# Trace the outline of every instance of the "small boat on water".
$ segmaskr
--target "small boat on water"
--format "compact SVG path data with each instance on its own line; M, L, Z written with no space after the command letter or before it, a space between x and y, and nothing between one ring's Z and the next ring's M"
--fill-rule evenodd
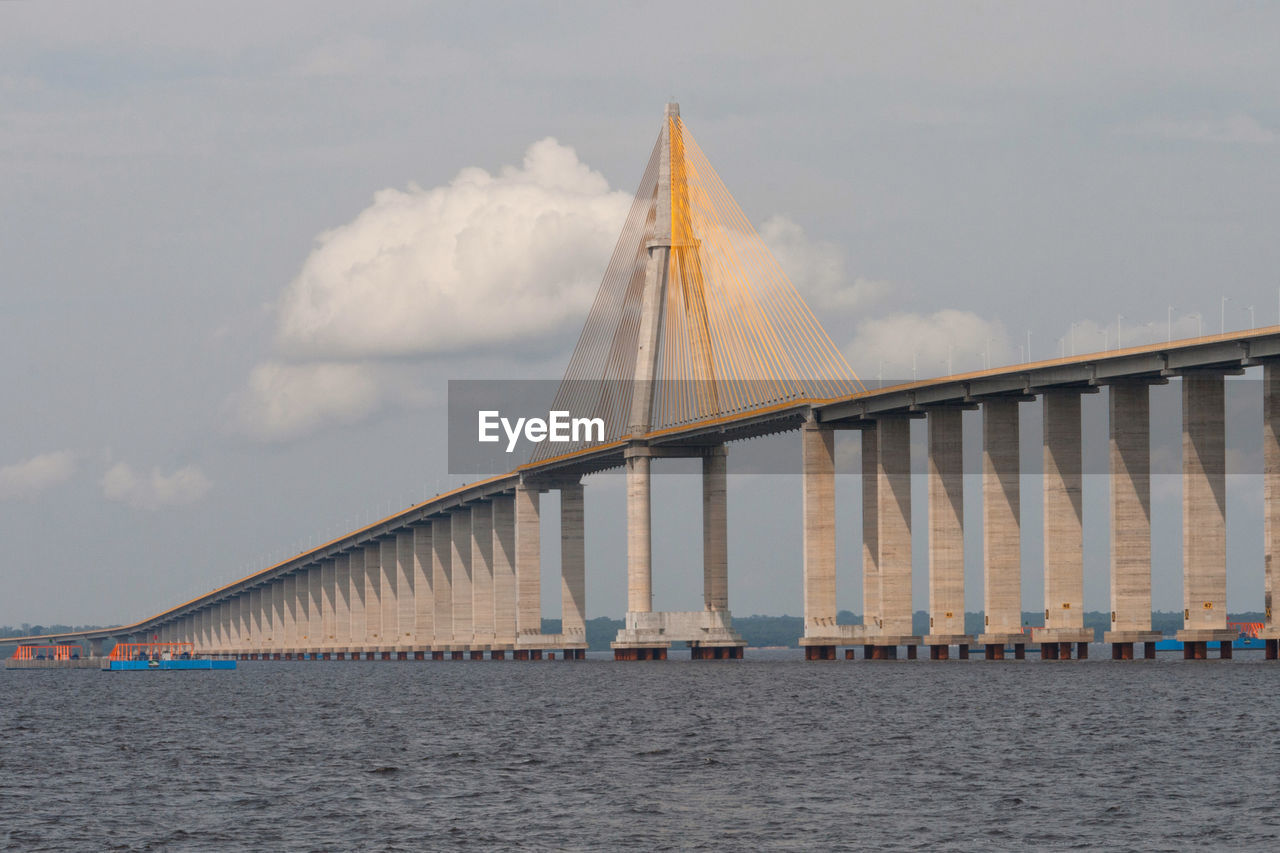
M237 661L199 657L192 643L170 642L154 642L150 643L118 643L101 666L104 671L176 670L235 670Z

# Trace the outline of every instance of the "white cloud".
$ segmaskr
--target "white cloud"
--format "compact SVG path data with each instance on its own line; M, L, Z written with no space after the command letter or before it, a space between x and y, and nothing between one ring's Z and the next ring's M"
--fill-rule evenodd
M843 250L834 244L810 239L799 225L784 216L773 216L763 222L758 232L784 272L814 310L839 311L865 309L881 300L891 290L888 282L858 278L848 281Z
M67 481L75 472L77 462L74 452L64 450L41 454L11 465L0 468L0 500L17 499L28 499L47 489Z
M1276 141L1278 132L1265 126L1250 115L1236 114L1225 118L1173 119L1162 117L1152 117L1123 128L1122 132L1135 135L1190 141L1228 143L1267 144Z
M899 313L862 321L856 326L854 337L845 349L849 362L865 383L881 376L886 380L910 380L914 361L918 378L946 375L949 359L952 372L983 368L989 351L992 367L1014 362L1019 354L1017 347L1010 344L1003 326L997 321L987 320L971 312L954 309L944 309L931 314Z
M354 221L325 232L279 303L277 342L280 351L294 358L334 360L476 351L517 340L539 340L581 320L590 304L630 204L629 194L609 190L606 180L581 162L573 150L548 137L530 146L520 167L505 167L497 175L478 168L463 169L447 187L381 190Z
M374 366L358 363L328 362L293 364L270 361L258 365L251 371L248 386L234 403L234 419L239 431L259 440L279 441L307 434L326 422L352 423L367 417L380 405L384 396L381 378Z
M190 465L166 474L158 468L153 468L149 475L136 472L128 463L120 462L108 469L101 480L104 496L109 500L126 504L138 508L155 510L163 507L185 505L197 502L207 494L213 485L198 466Z

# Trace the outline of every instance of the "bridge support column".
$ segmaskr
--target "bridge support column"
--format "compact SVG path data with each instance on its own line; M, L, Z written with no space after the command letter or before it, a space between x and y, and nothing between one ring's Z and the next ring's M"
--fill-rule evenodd
M1053 388L1043 394L1045 626L1033 632L1034 639L1041 644L1043 659L1071 659L1071 643L1086 643L1093 639L1093 631L1083 627L1083 543L1081 425L1081 391L1070 388ZM1058 645L1056 658L1048 647Z
M1280 625L1274 618L1273 603L1278 603L1277 595L1280 585L1280 360L1271 359L1263 363L1263 438L1262 443L1264 487L1264 626L1259 635L1265 642L1265 660L1276 660L1280 651Z
M651 504L650 479L651 458L647 455L633 455L626 459L627 508L628 604L628 612L651 612L652 606Z
M365 561L364 581L366 612L365 619L366 623L365 644L366 659L376 659L376 654L385 643L383 632L383 599L384 591L382 587L382 554L380 541L375 540L364 547Z
M368 618L367 609L367 590L365 582L366 568L366 550L362 547L357 547L349 554L350 574L349 580L350 590L350 645L351 659L356 660L362 659L367 643Z
M413 602L414 648L426 657L434 642L434 608L432 538L432 524L416 524L411 528L412 538L412 566L414 598Z
M728 597L728 580L727 481L727 453L724 445L718 445L702 457L704 594L704 605L708 610L725 611L729 610Z
M281 611L283 615L282 641L280 645L284 652L291 654L297 649L297 577L294 573L281 579Z
M490 502L481 502L472 506L470 523L471 531L473 635L474 650L488 650L494 642L493 533L493 508Z
M965 634L964 613L964 564L962 410L958 407L933 408L928 412L929 486L929 633L922 641L931 648L931 660L947 660L951 644L966 650L971 639Z
M252 635L251 592L246 590L241 592L237 597L238 627L238 652L243 656L245 652L250 651L252 646ZM174 625L172 633L175 640L180 639L178 630L181 625Z
M446 515L432 519L431 527L433 604L434 608L432 649L442 651L450 650L453 640L452 535L451 517Z
M540 525L540 493L535 486L523 482L516 488L514 509L515 519L515 564L517 593L516 624L518 637L541 633Z
M861 432L862 531L863 535L863 633L868 636L880 630L881 599L880 572L878 489L878 423L870 420L870 425ZM871 647L867 646L863 657L871 660Z
M562 633L565 643L586 643L585 629L586 611L585 580L585 556L584 489L580 482L560 485L561 509L560 527L561 543L561 570Z
M393 534L376 542L379 549L380 622L380 649L385 659L397 650L401 637L401 631L399 621L399 600L397 556L397 536Z
M837 643L835 501L834 430L809 420L801 428L802 474L804 633L800 644L805 647L806 660L835 660Z
M1196 660L1204 657L1203 648L1208 642L1233 640L1235 635L1226 625L1226 567L1225 384L1221 372L1186 373L1182 378L1183 430L1183 512L1182 517L1184 612L1184 628L1175 635L1186 647L1193 644Z
M350 605L351 598L350 579L350 553L343 553L336 556L334 572L334 635L333 646L340 659L348 652L351 644L351 628Z
M398 532L395 538L395 563L396 617L397 629L395 640L398 658L413 659L415 652L421 650L416 629L416 602L414 552L414 529L410 528Z
M1150 433L1149 386L1143 380L1113 383L1109 389L1111 516L1111 629L1104 634L1103 641L1112 644L1112 659L1133 660L1135 643L1155 643L1162 635L1151 630Z
M879 611L875 630L866 638L880 651L882 659L895 659L897 646L906 646L911 657L922 638L913 635L911 578L912 566L911 517L910 419L901 415L876 419L876 496L879 582Z
M515 511L514 496L502 495L494 498L492 505L493 525L494 624L496 645L503 648L514 648L516 637L516 608L517 604L515 560L516 556Z
M295 574L294 593L294 634L292 646L296 657L304 660L309 651L310 639L309 582L310 569L302 568Z
M473 619L472 565L471 540L471 515L469 510L464 509L451 514L452 553L453 625L453 649L468 649L474 644Z
M1025 657L1026 636L1022 629L1021 602L1019 414L1017 397L994 397L982 401L983 436L984 627L976 642L984 646L987 660L1003 660L1005 647L1011 645L1024 651L1017 659Z

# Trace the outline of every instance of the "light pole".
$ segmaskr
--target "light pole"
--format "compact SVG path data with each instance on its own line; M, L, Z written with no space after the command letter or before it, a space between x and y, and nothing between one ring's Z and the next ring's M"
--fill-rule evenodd
M1231 298L1227 296L1223 296L1220 305L1220 333L1225 334L1225 305Z
M1250 316L1250 329L1256 328L1255 319L1255 310L1254 306L1250 305L1248 309Z
M1073 357L1075 354L1074 335L1074 331L1076 324L1072 323L1070 327L1070 353Z
M1194 317L1197 321L1197 337L1203 337L1202 324L1202 314L1198 312L1194 313L1196 314L1189 315Z
M1026 339L1025 361L1029 363L1032 359L1031 350L1031 330L1028 329L1026 335L1027 341Z
M1168 305L1167 330L1167 342L1171 342L1172 338L1172 319L1173 305Z
M1117 314L1117 331L1116 348L1117 350L1121 348L1121 323L1124 318L1124 314Z

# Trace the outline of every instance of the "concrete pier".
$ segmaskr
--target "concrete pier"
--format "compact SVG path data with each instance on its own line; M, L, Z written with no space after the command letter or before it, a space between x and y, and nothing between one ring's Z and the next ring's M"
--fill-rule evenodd
M647 454L640 453L626 457L627 520L628 612L650 612L652 608L652 578L650 458Z
M324 568L320 562L308 569L308 642L312 653L321 653L325 639L323 616L323 574Z
M959 407L930 409L928 417L929 604L929 632L922 640L930 649L930 659L948 660L950 645L966 650L972 639L964 631L964 565L962 411Z
M368 592L365 581L366 570L365 566L366 552L363 547L357 547L349 553L350 619L350 643L349 652L362 654L367 644L367 598Z
M1280 624L1275 619L1273 604L1280 602L1277 598L1277 586L1280 582L1280 359L1264 361L1262 372L1263 424L1262 432L1264 547L1264 607L1265 623L1260 635L1265 641L1265 659L1276 660L1280 649Z
M414 554L414 532L413 528L397 532L394 540L396 569L395 574L397 632L395 636L395 645L398 652L411 652L421 648L417 640L415 605L418 593L414 583L415 577Z
M863 624L864 634L869 635L880 631L881 599L881 586L878 500L879 434L877 422L873 421L861 434L862 527L863 537L862 562L863 572Z
M540 494L536 487L522 482L515 492L515 539L517 599L517 611L516 616L517 638L541 633L541 596Z
M877 527L879 582L879 609L875 630L866 635L871 644L892 659L898 646L906 646L911 658L922 639L912 633L912 577L910 442L910 419L906 417L885 417L877 420L875 434L877 438Z
M379 574L381 614L380 625L380 651L393 653L400 640L399 602L400 591L398 587L399 574L397 555L397 537L393 534L378 540L379 554Z
M561 585L562 633L567 642L586 644L585 622L586 618L584 493L581 482L560 485L561 507L560 531L561 539Z
M1182 378L1183 424L1182 456L1183 482L1182 538L1183 542L1184 627L1176 636L1195 660L1204 657L1204 643L1234 640L1235 632L1228 630L1226 624L1226 513L1224 377L1221 372L1188 372Z
M473 644L476 649L488 649L495 642L494 615L493 558L493 512L491 502L482 502L472 506L470 512L472 582Z
M431 524L417 524L412 529L413 565L412 563L414 598L414 646L416 650L428 651L433 647L435 640L434 623L435 607L434 598L433 537Z
M433 630L432 649L450 650L453 642L452 532L451 519L448 515L434 518L431 524L433 612Z
M331 652L336 643L335 625L336 589L336 560L328 559L321 562L321 627L320 631L322 651Z
M984 646L986 659L1003 660L1006 646L1025 651L1026 635L1022 630L1021 599L1019 397L996 397L983 401L983 531L984 553L984 628L975 641Z
M1083 627L1083 548L1082 463L1080 390L1067 388L1046 390L1043 395L1044 523L1045 625L1033 631L1033 641L1041 645L1042 659L1070 659L1072 643L1086 644L1093 639L1093 631Z
M815 422L808 422L801 429L804 614L804 634L799 643L806 649L806 660L836 660L836 647L861 642L866 630L863 625L837 625L836 575L834 431Z
M702 457L704 599L704 606L709 610L728 611L728 538L727 515L727 454L724 445L718 445Z
M453 626L452 645L454 650L470 648L474 641L473 620L471 512L465 509L451 514L451 566L453 613Z
M820 638L833 635L837 613L836 601L834 431L812 422L805 424L801 430L802 468L802 525L804 616L804 638ZM835 645L831 644L832 656Z
M379 542L375 541L365 547L364 552L365 565L364 578L366 612L365 616L366 630L364 643L366 652L377 652L385 644L382 631L382 620L383 614L382 605L383 593L382 582L383 576L381 564L382 552Z
M513 647L516 639L516 583L515 560L516 550L514 497L510 495L501 495L494 498L492 504L493 540L494 614L495 645L507 648Z
M1145 380L1113 383L1109 389L1109 407L1111 511L1111 629L1104 633L1103 641L1112 645L1112 659L1133 660L1135 644L1142 644L1145 658L1147 646L1161 640L1161 634L1151 630L1150 423L1149 386Z
M278 578L271 585L270 611L271 615L271 633L268 639L268 645L273 655L282 653L285 642L284 587L283 578Z

